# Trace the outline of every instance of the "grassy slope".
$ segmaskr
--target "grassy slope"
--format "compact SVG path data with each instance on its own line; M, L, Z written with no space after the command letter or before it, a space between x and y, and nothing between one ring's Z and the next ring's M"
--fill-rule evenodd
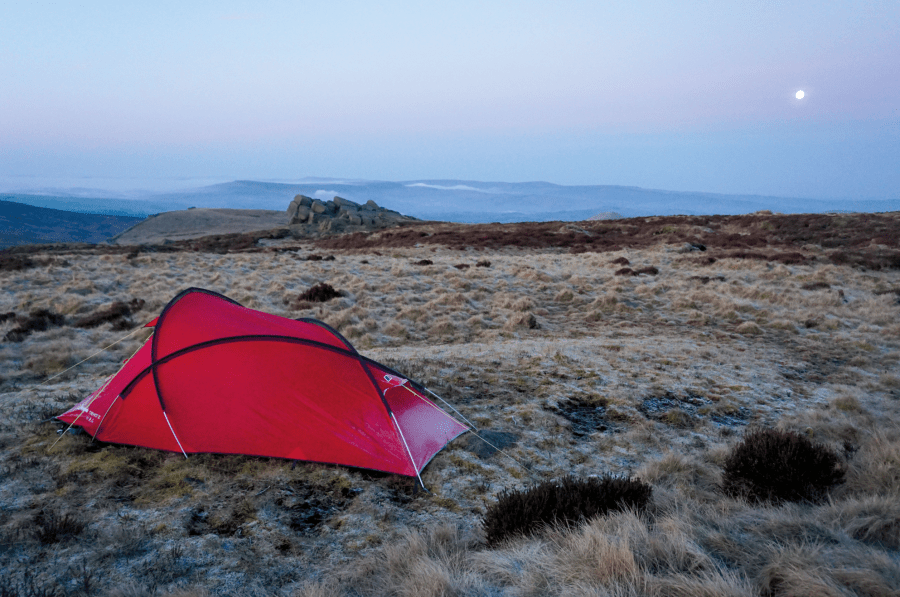
M165 594L184 586L221 593L327 595L546 595L663 594L686 595L889 595L900 583L900 303L896 216L815 216L814 222L766 215L736 220L648 219L526 227L444 227L432 225L304 245L269 239L264 248L237 237L195 246L200 251L138 252L123 248L55 249L33 256L31 269L0 271L0 314L47 308L67 316L66 324L0 346L0 561L9 583L38 572L38 586L120 595ZM190 285L212 288L256 309L293 317L318 316L343 332L361 351L426 383L484 429L512 434L509 456L485 454L470 434L451 443L423 472L431 494L413 494L409 481L370 473L249 457L203 455L189 458L125 446L92 445L83 435L58 438L54 425L38 422L91 392L138 346L143 332L44 386L35 385L123 335L110 327L76 329L71 322L118 300L145 299L134 321L151 319L175 292ZM569 473L586 474L636 474L654 487L653 507L647 515L617 514L570 531L555 530L488 549L478 527L479 516L502 489ZM758 506L725 497L718 487L724 457L746 427L755 423L798 430L838 451L848 471L847 480L824 505ZM301 291L327 281L346 295L319 305L295 300ZM687 251L684 242L702 241L708 251ZM657 272L633 276L623 269L656 268ZM3 335L19 324L13 317L0 325ZM615 239L604 251L593 239ZM306 259L333 253L334 261Z
M35 207L10 201L0 201L0 248L9 246L42 243L86 242L93 243L103 242L141 221L142 218L134 217L79 213L47 208Z

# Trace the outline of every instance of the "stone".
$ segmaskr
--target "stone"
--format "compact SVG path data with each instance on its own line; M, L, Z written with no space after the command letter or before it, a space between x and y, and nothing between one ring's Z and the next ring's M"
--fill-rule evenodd
M308 218L310 213L310 207L302 205L297 205L291 217L290 224L296 224L305 222Z
M301 195L297 195L291 202L288 207L287 210L288 215L293 219L299 217L301 218L306 217L302 213L298 215L298 210L308 209L312 202L311 198Z
M370 199L363 205L338 196L328 201L297 195L290 203L288 210L291 233L295 238L301 238L305 235L337 234L346 231L364 229L371 230L382 229L416 219L380 207Z

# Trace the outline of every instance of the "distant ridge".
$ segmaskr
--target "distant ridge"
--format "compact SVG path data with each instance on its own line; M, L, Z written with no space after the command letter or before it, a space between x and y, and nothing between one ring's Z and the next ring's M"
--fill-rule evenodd
M110 198L108 191L99 192L96 198L88 197L85 189L78 189L78 196L67 196L66 189L54 189L54 196L43 194L6 194L0 198L37 206L83 212L141 216L193 207L210 208L284 210L294 196L300 194L324 201L339 196L361 204L371 200L383 207L421 219L458 222L575 221L606 213L628 217L678 215L740 215L768 209L782 213L881 212L900 210L900 198L868 199L819 199L672 191L610 185L561 185L541 181L512 183L446 179L423 179L403 181L381 181L327 178L304 178L295 183L242 180L168 192Z
M142 218L100 214L87 214L32 206L0 199L0 248L26 244L70 242L101 243L106 241L142 220Z

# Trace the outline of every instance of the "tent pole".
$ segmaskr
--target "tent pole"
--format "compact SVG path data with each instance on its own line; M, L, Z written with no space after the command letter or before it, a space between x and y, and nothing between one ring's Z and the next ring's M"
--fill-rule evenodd
M177 436L175 433L173 428L169 420L165 411L163 411L164 418L165 418L168 425L175 439L186 460L188 457Z
M422 488L426 493L430 493L425 486L417 468L401 428L398 423L393 413L389 411L392 419L399 433L405 447L410 460L419 482Z
M100 421L96 429L91 441L92 442L95 440L105 419L115 402L122 397L118 394L110 403L110 404Z

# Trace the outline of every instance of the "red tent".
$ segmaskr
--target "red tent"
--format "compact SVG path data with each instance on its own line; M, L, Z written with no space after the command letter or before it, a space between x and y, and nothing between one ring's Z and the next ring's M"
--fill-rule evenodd
M468 429L425 397L424 388L387 367L360 355L336 330L315 319L292 320L245 308L228 298L210 291L192 288L180 293L164 308L149 339L102 387L57 419L79 425L98 440L186 453L228 453L266 456L338 464L414 476L449 442Z

